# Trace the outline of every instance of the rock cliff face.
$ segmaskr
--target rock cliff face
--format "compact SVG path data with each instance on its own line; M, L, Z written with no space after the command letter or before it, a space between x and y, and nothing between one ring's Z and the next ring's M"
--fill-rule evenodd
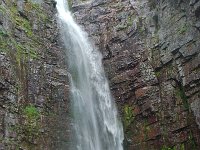
M96 0L93 2L80 2L74 1L71 6L76 18L86 31L102 53L104 58L103 61L113 94L120 110L126 136L125 145L128 149L143 149L165 149L169 148L180 149L199 149L200 143L200 117L200 91L199 83L200 75L200 17L200 0L122 0Z
M35 150L50 150L61 149L67 145L68 133L68 129L67 117L68 106L67 97L68 93L66 65L64 59L65 57L63 52L58 43L58 31L57 31L55 2L51 0L40 1L22 0L0 0L0 82L0 150L14 150L18 149Z
M94 2L73 0L69 3L76 19L88 33L92 40L103 54L103 61L113 95L117 103L124 126L125 136L124 145L127 150L165 149L196 150L200 149L200 42L200 0L94 0ZM44 150L66 149L69 145L69 129L70 124L69 111L67 70L65 60L65 54L59 39L56 18L55 2L51 0L0 0L0 123L0 149L5 150L25 149Z

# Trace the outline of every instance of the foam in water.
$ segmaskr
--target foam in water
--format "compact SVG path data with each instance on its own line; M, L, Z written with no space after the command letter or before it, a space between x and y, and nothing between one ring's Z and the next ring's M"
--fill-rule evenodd
M85 32L76 24L71 15L68 9L67 2L64 0L56 0L57 4L58 16L61 27L61 33L63 41L67 50L67 57L71 83L70 87L71 95L71 100L73 113L74 141L74 148L77 150L124 150L122 145L124 136L123 133L123 129L121 123L117 117L117 111L114 103L111 96L108 83L101 62L102 58L101 54L97 51L95 47L91 45L89 41Z

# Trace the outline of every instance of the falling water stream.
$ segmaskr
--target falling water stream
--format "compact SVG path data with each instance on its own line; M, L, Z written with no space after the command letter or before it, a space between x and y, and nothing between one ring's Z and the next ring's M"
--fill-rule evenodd
M61 26L61 33L64 45L67 50L68 69L70 76L70 83L71 99L73 115L74 139L74 149L79 150L123 150L122 142L124 137L123 133L123 129L121 123L118 119L117 114L117 110L111 96L108 83L104 72L101 60L103 59L101 55L92 44L91 45L86 34L75 22L72 17L67 4L66 0L56 0L59 22Z

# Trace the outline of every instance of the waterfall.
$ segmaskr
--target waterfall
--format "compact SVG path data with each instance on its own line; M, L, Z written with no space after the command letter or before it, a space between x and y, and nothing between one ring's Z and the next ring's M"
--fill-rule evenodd
M105 76L102 64L102 56L91 43L90 43L86 34L75 22L68 8L67 0L56 0L57 4L58 20L61 26L60 32L61 32L62 39L66 49L68 65L68 70L70 74L70 96L72 105L73 117L74 139L74 149L79 150L123 150L122 142L123 144L123 138L124 138L122 125L118 118L117 111L115 104L110 93L108 82Z

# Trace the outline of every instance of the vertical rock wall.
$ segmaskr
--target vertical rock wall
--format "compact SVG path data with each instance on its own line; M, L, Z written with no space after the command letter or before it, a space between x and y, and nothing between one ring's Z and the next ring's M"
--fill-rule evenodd
M76 18L86 31L102 53L104 59L103 63L109 80L112 92L118 105L124 126L125 134L125 147L130 150L135 149L141 150L150 149L184 149L191 150L200 149L200 124L199 119L200 115L200 94L199 80L200 78L200 18L200 0L102 0L95 0L92 2L73 1L72 9Z
M51 0L47 0L43 1L39 0L36 1L32 0L0 0L0 83L0 150L14 150L18 149L29 150L48 150L63 149L68 145L69 133L67 129L69 124L67 116L69 106L67 101L68 91L67 74L65 62L65 55L58 43L58 32L56 20L56 15L55 2Z
M117 103L123 123L125 132L125 148L131 150L164 149L196 150L200 149L200 97L199 93L200 63L200 0L94 0L93 2L76 0L71 0L70 5L76 19L88 33L92 40L103 54L103 61L113 94ZM0 149L5 150L25 149L44 150L66 149L69 145L69 132L68 128L70 124L69 113L67 70L65 62L65 54L62 49L62 45L59 41L56 19L55 2L51 0L0 0L0 123Z

